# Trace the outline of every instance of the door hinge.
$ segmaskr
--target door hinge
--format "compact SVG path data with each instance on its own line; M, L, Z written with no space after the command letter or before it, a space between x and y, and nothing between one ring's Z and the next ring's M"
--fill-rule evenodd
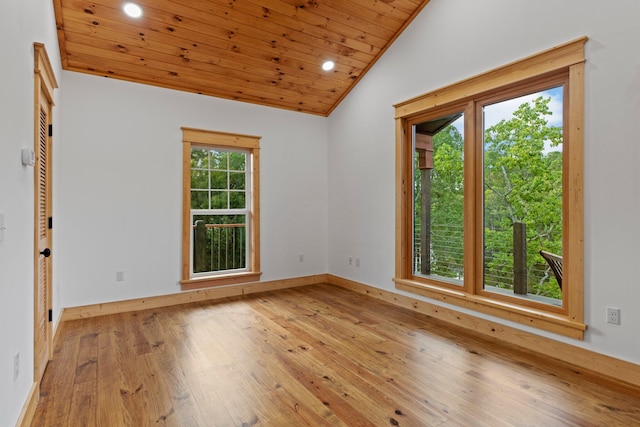
M48 126L48 136L51 137L53 136L53 126L54 125L50 124Z
M48 312L48 321L51 322L52 322L53 317L52 313L52 309L49 309Z
M53 223L52 217L48 217L48 229L52 229Z

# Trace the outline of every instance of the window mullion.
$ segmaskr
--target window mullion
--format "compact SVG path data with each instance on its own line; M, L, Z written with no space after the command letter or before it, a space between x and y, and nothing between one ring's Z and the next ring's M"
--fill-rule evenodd
M467 104L465 112L464 185L464 201L465 205L464 212L464 258L465 278L464 287L466 293L477 294L478 284L482 282L482 257L478 255L482 249L482 240L480 235L482 228L481 205L482 197L481 174L482 169L478 164L478 144L482 142L476 125L481 121L476 110L476 103L471 99Z
M565 274L570 285L569 290L563 302L571 320L582 323L584 319L584 310L583 306L584 294L584 252L583 181L584 147L583 143L584 135L584 62L580 62L569 67L569 81L564 88L568 87L568 98L565 104L567 120L565 139L567 141L563 164L566 168L563 172L563 179L566 179L566 191L563 191L563 254L566 258Z

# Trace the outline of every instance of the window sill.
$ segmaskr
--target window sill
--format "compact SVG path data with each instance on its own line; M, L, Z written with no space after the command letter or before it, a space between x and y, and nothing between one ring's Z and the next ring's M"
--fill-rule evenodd
M477 295L469 294L462 291L447 289L407 279L393 278L397 289L427 297L433 299L512 321L525 325L555 333L580 340L584 340L584 331L588 328L585 324L573 321L565 316L501 301Z
M262 272L244 272L242 273L229 274L218 276L212 276L193 278L180 281L182 290L192 290L212 287L237 284L253 282L259 281Z

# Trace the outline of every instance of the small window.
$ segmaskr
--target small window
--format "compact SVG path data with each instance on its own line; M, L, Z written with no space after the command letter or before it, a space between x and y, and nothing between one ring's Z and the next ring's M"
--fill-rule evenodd
M183 128L184 157L183 264L182 289L255 281L259 278L259 197L258 193L259 149L259 138Z
M583 188L584 38L396 105L398 171L396 175L396 288L582 340L586 327L583 323Z

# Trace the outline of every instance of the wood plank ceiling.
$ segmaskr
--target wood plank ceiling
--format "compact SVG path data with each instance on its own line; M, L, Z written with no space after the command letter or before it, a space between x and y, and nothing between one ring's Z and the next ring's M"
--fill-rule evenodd
M141 18L130 18L122 12L123 0L53 0L62 60L64 69L219 97L326 116L333 110L430 0L135 0L144 11ZM321 65L326 60L333 60L337 66L331 71L323 71Z

